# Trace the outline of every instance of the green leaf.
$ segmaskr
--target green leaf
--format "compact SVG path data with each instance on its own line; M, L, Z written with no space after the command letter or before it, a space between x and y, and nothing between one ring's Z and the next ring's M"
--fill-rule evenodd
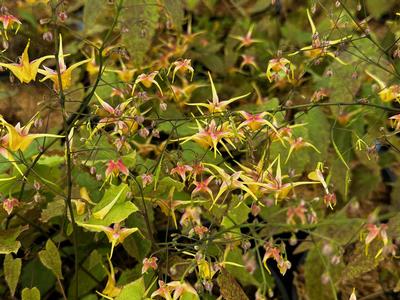
M20 241L16 241L17 237L24 231L28 229L28 226L19 226L21 227L4 230L0 230L0 254L7 254L14 253L16 254L21 245Z
M102 220L110 211L117 202L122 202L125 200L128 186L125 184L119 184L121 185L117 186L112 185L105 193L102 199L95 207L93 211L93 216L94 218Z
M85 2L83 14L84 29L87 35L92 35L100 32L107 29L113 21L115 15L114 10L114 5L108 4L109 0L86 0Z
M117 297L116 300L142 300L145 294L145 285L143 277L141 277L135 281L124 286L121 292Z
M22 292L22 300L40 300L40 291L35 287L34 287L30 289L28 288L24 288Z
M10 290L11 296L14 296L15 292L19 279L21 273L21 269L22 263L20 258L13 259L13 258L12 254L7 254L5 257L3 267L4 267L4 271L5 279Z
M123 30L121 34L123 43L126 47L131 55L135 65L141 65L147 52L151 45L152 39L158 24L159 14L159 6L157 0L125 0L123 9L121 12L121 20L124 27L129 30Z
M62 264L58 249L57 248L55 244L49 239L46 243L46 247L45 250L40 251L39 254L40 261L42 262L44 266L51 270L59 279L63 279L61 267Z
M184 2L181 0L164 0L164 7L169 19L172 23L177 31L180 32L182 28L182 25L184 17Z
M46 208L42 210L40 220L45 223L47 222L54 217L63 216L65 212L65 202L64 200L60 198L61 199L55 199L52 201L48 203Z

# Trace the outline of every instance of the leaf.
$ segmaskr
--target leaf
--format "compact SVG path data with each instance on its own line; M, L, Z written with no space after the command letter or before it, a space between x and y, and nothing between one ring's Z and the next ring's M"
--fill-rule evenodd
M114 5L108 4L109 0L86 0L84 7L83 16L84 28L86 35L92 35L100 32L108 28L113 21L114 15L115 15L114 10Z
M128 186L125 184L119 184L121 185L117 186L112 185L105 193L101 201L95 206L93 216L94 218L102 220L110 211L117 202L121 202L125 200L126 195Z
M28 229L28 228L27 224L26 226L21 226L17 228L15 228L4 230L0 230L0 254L7 254L14 253L16 254L21 245L20 241L16 241L17 237L24 231Z
M153 36L158 24L159 15L158 0L124 0L124 7L121 13L121 20L124 27L129 30L122 30L122 42L126 47L131 55L135 65L141 65L147 52L151 45Z
M164 7L167 14L170 20L174 25L175 29L179 32L181 31L184 17L184 7L183 3L185 3L181 0L164 0Z
M145 285L143 277L141 277L133 282L126 285L125 285L121 291L121 293L117 296L115 300L142 300L145 295Z
M220 288L220 292L223 299L230 300L247 300L249 299L241 287L230 273L224 269L222 269L220 274L217 279L217 282Z
M57 248L55 244L49 239L46 243L46 247L45 250L40 251L39 254L40 261L42 262L44 266L51 270L55 275L58 279L63 279L61 267L62 264L58 249Z
M100 282L107 277L106 271L102 263L102 256L96 251L91 252L88 258L84 261L83 266L88 272L84 272L81 268L78 272L79 287L79 291L78 298L81 299L93 289L98 286L98 282ZM72 295L74 294L75 286L77 277L75 273L68 288L68 299L74 299ZM96 300L98 299L96 296Z
M3 267L4 267L4 271L5 279L10 290L11 296L14 296L15 292L19 279L21 273L21 269L22 263L20 258L13 259L13 258L12 254L7 254L5 257Z
M61 199L55 199L52 201L48 203L46 208L42 210L40 220L45 223L52 219L52 218L64 215L65 211L65 202L64 200L60 198Z
M378 240L374 240L369 246L368 255L365 254L365 244L358 242L356 245L354 252L349 254L349 262L344 269L341 277L340 278L342 282L350 281L362 275L362 274L375 269L384 258L384 255L379 255L376 259L375 257L379 250L382 246L382 242Z
M35 287L34 287L30 289L28 288L24 288L22 292L22 300L40 300L40 291Z

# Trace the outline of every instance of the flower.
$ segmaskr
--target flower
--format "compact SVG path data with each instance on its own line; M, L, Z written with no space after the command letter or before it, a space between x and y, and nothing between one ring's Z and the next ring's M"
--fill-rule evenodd
M233 38L240 41L240 44L238 48L239 49L243 47L248 47L255 43L260 43L263 41L258 39L253 39L252 36L251 38L254 27L254 24L252 24L249 28L249 29L245 36L238 36L236 35L231 37Z
M27 125L21 127L21 123L17 123L15 127L10 124L0 115L0 124L6 128L8 133L2 137L1 142L0 149L0 153L7 158L8 157L3 154L7 153L5 151L6 148L14 152L19 151L17 150L25 151L35 139L42 137L63 137L63 136L51 134L29 134L30 128L34 122L33 118Z
M211 84L212 96L212 102L208 100L208 104L206 103L187 103L187 105L197 106L201 106L206 107L209 111L211 113L220 113L224 112L229 104L233 102L248 96L250 93L236 97L230 99L225 101L220 101L215 88L210 72L208 72L209 78Z
M388 227L386 224L382 224L378 226L374 224L367 224L366 226L368 233L368 234L365 239L365 243L366 245L365 252L367 256L368 254L368 250L370 243L374 240L375 240L379 235L385 247L388 243L388 238L386 230ZM375 257L378 257L382 252L383 248L381 248L378 252Z
M300 52L304 52L305 55L312 58L317 58L325 56L331 56L340 63L346 65L346 63L344 62L333 53L327 50L332 46L343 43L352 38L351 35L335 40L325 41L321 41L320 38L310 14L310 12L307 8L307 14L309 22L311 26L312 32L312 45L301 48L300 51L297 51L289 55L290 56L298 54Z
M194 71L193 67L191 65L191 59L185 59L181 60L178 60L172 63L168 71L169 74L171 68L174 66L175 66L173 72L172 78L172 82L174 82L174 79L177 72L179 71L183 73L187 71L189 71L191 74L191 80L193 79Z
M291 264L290 261L284 259L281 253L281 249L277 247L273 246L271 242L267 242L264 246L265 250L265 253L263 259L263 265L267 270L271 275L271 273L266 263L269 258L273 258L276 262L279 269L282 275L285 275L286 271L291 268Z
M289 82L290 82L295 79L294 78L294 66L288 59L280 57L281 58L275 58L270 60L268 64L266 74L267 78L270 82L275 81L281 78L282 77L287 77Z
M396 131L400 130L400 114L395 114L397 115L394 115L390 117L389 116L389 121L390 119L392 123L392 127L395 128Z
M125 64L124 64L122 60L120 60L121 66L121 70L114 70L108 69L107 72L113 72L117 74L120 80L126 83L130 83L132 80L134 75L137 70L138 69L127 68Z
M213 180L214 176L210 176L206 179L201 181L193 181L194 186L195 184L195 188L192 192L192 197L197 194L202 192L207 194L210 195L211 199L213 199L213 194L211 190L208 186L211 181Z
M225 122L218 127L214 119L213 118L206 128L202 127L199 121L195 120L198 126L198 133L191 136L181 138L182 144L192 140L197 143L203 147L208 148L214 148L214 157L216 157L216 152L221 153L217 148L217 144L221 144L228 153L230 154L229 150L225 142L229 143L235 150L236 148L235 144L231 141L235 137L240 138L243 136L239 133L234 133L233 129L231 129L229 122Z
M315 146L308 142L305 142L302 137L297 137L299 138L290 139L292 138L287 138L288 142L289 140L290 147L287 158L286 159L285 164L287 163L293 151L293 150L297 150L302 148L305 147L310 147L318 153L320 154L320 152Z
M79 222L77 222L78 225L90 231L99 232L104 232L106 235L111 245L110 260L112 257L114 248L121 243L123 243L126 238L133 233L139 231L139 229L135 227L133 228L121 228L120 224L119 223L115 223L113 227L110 227L101 225L87 224Z
M61 78L61 84L63 89L69 89L72 84L72 71L80 66L89 62L92 60L91 58L78 62L72 65L68 68L67 67L64 60L63 48L62 41L62 37L60 33L59 38L59 45L58 62L59 70ZM44 69L39 69L38 72L46 77L40 80L42 82L49 79L53 82L54 90L58 91L60 90L58 74L57 70L53 70L45 66L44 65Z
M156 291L151 294L151 298L153 299L154 297L159 296L167 300L190 299L199 299L198 295L195 289L189 284L185 282L175 281L174 281L167 283L159 279L158 283L159 287ZM186 294L192 294L191 297L189 296ZM171 295L173 292L173 296Z
M264 116L269 115L271 115L267 112L264 112L256 114L253 114L243 111L238 112L242 115L245 120L239 125L237 129L239 130L241 128L245 126L249 127L252 131L255 131L259 129L264 125L266 125L272 129L278 134L277 130L275 128L272 123L264 119Z
M11 214L14 208L14 207L19 206L20 203L18 199L16 198L6 198L3 202L3 208L7 213L9 215Z
M317 181L321 183L324 189L326 194L329 194L328 186L324 178L323 173L323 163L319 162L318 163L316 169L308 174L308 178L312 180Z
M7 41L8 39L7 32L9 25L12 29L14 26L15 23L16 25L15 33L16 35L22 23L19 20L19 19L12 15L8 14L5 14L0 16L0 22L2 22L4 31L4 34Z
M138 84L140 83L147 88L149 88L154 84L156 85L162 96L163 94L162 90L161 88L157 81L154 79L156 75L158 75L159 71L155 71L148 74L143 73L141 74L137 77L133 86L131 94L133 95L134 92L137 85Z
M119 172L127 176L129 175L129 171L127 167L124 164L120 158L118 161L109 160L108 165L107 163L107 168L105 172L106 177L113 176L118 176Z
M0 63L0 67L1 66L8 69L19 79L21 83L28 83L33 80L34 81L38 72L39 66L43 61L47 59L54 58L54 56L52 55L45 56L30 62L28 52L30 41L28 41L24 51L21 56L19 63Z
M148 174L142 174L141 176L143 187L145 187L153 182L153 175L150 173L146 173Z
M146 273L149 270L147 269L151 269L156 270L158 267L157 263L158 259L157 257L151 257L149 258L144 258L143 261L142 274Z
M241 54L242 60L242 61L240 65L240 69L243 69L245 65L252 66L258 70L259 68L255 61L255 57L253 55L249 55L243 54L242 56Z
M186 172L190 172L192 171L192 167L188 165L183 165L179 163L178 163L176 167L171 170L170 173L172 175L176 173L181 177L183 181L186 181Z

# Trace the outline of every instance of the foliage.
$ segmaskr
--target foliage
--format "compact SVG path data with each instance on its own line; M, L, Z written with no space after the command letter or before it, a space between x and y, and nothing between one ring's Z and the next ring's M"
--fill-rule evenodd
M400 291L399 245L400 77L400 7L396 1L326 1L300 1L98 0L19 0L2 2L0 21L2 45L0 64L3 76L0 80L0 188L2 207L0 214L0 253L3 260L0 287L1 299L168 299L288 299L295 293L299 299L352 299L374 295L379 299L395 299Z

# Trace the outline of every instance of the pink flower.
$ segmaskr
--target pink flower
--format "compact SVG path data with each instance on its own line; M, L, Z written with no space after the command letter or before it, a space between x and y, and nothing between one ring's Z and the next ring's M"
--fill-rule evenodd
M150 269L156 270L158 267L157 263L158 259L157 257L152 257L148 258L144 258L143 262L142 273L143 274L147 272Z
M198 182L199 181L195 181L192 183L196 186L195 188L192 192L192 198L195 194L202 193L200 192L207 193L209 196L210 194L211 199L213 199L213 195L211 190L208 186L211 181L212 181L213 177L214 176L211 176L206 179L202 181Z
M188 165L183 165L179 163L178 163L176 167L171 170L170 174L172 175L176 173L181 177L183 181L186 181L186 172L191 172L193 168Z
M115 175L116 177L119 173L120 172L124 174L125 175L129 175L129 171L127 167L124 164L120 158L118 161L109 160L105 173L108 178L111 175Z
M14 207L19 206L20 203L18 199L14 198L6 198L3 202L3 208L7 213L9 215L11 214L14 208Z
M153 179L153 175L150 173L145 173L147 174L142 174L141 177L143 185L143 187L146 187L147 185L152 183Z

